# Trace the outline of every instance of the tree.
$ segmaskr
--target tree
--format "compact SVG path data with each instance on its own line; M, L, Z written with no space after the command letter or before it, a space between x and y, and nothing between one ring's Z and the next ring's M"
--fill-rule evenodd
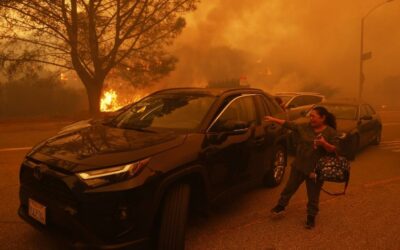
M146 73L150 74L156 69L157 74L168 72L174 60L164 52L165 45L169 45L181 31L186 24L182 14L194 10L198 0L10 0L0 2L1 31L0 38L2 49L0 60L4 67L6 63L13 65L25 62L32 62L49 65L70 70L75 70L85 87L88 97L90 112L96 115L99 111L99 106L103 85L110 72L123 69L127 71L133 70L138 75Z

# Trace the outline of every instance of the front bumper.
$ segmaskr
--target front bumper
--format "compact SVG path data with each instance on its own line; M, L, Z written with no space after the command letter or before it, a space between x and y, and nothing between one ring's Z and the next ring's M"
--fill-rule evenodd
M92 229L84 225L78 216L73 214L72 206L60 201L56 199L50 200L46 197L38 194L34 192L28 191L25 187L21 186L20 191L20 196L21 204L18 211L19 216L24 220L37 229L71 247L76 249L123 249L136 247L133 249L146 249L149 241L147 237L136 238L133 240L127 240L125 237L117 241L104 240L94 233ZM46 204L46 218L47 216L46 226L40 223L28 215L28 207L27 202L29 198L31 198L44 204ZM111 223L109 226L114 227Z
M73 222L72 224L75 224L75 230L72 235L71 232L67 232L67 229L62 227L54 225L47 225L45 226L33 219L28 215L27 208L21 205L18 211L18 215L25 221L38 230L52 238L55 239L64 245L74 249L134 249L148 249L149 239L145 238L129 241L122 243L107 243L97 239L78 224ZM89 236L91 240L85 239L81 239L83 235ZM78 234L81 237L77 237Z
M96 193L86 194L73 192L66 184L66 177L59 173L53 173L50 169L43 173L40 179L36 178L33 174L32 168L23 164L21 167L20 178L20 207L18 212L20 217L38 229L47 233L74 248L118 249L130 247L144 248L149 241L151 224L149 219L151 216L147 196L143 194L144 189L115 192ZM29 216L28 209L29 198L45 206L46 223L45 226ZM125 216L121 217L122 208Z

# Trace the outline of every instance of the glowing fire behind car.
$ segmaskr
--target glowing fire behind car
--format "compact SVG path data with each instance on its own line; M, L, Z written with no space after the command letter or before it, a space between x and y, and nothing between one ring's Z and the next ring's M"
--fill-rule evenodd
M101 112L112 112L117 110L123 107L124 106L134 102L136 102L142 98L146 94L138 93L131 95L131 94L123 96L123 95L118 94L116 90L112 89L107 89L109 90L104 91L100 103L100 108Z

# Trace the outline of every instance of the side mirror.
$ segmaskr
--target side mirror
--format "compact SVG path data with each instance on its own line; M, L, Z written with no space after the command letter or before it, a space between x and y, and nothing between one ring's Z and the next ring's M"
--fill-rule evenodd
M213 128L213 132L220 133L224 133L230 135L236 135L243 134L247 132L249 127L247 122L236 120L228 120L221 124L216 124L216 126L214 130Z
M365 115L360 118L362 120L371 120L374 118L370 115Z
M245 134L249 129L248 123L247 123L243 121L232 120L228 120L222 124L215 126L215 128L208 135L208 139L210 143L215 144L220 144L226 140L229 136Z

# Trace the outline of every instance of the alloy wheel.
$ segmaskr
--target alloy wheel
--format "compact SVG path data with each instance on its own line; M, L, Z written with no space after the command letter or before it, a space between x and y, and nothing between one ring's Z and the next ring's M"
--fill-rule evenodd
M285 166L285 160L286 162L285 156L285 152L282 150L278 150L275 155L274 167L273 174L275 180L278 184L282 179L284 174Z

